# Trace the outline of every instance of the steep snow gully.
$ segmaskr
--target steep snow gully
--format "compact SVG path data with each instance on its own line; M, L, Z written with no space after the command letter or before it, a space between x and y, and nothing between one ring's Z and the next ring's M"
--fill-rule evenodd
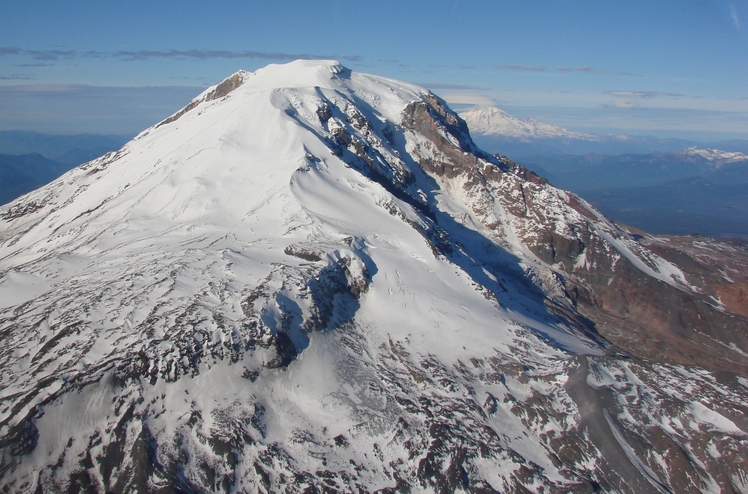
M0 492L715 492L748 492L748 321L715 302L679 259L664 259L575 195L558 189L504 157L488 155L473 145L466 125L440 98L415 85L351 71L333 61L297 61L233 75L200 95L183 110L143 132L117 152L85 164L0 210Z

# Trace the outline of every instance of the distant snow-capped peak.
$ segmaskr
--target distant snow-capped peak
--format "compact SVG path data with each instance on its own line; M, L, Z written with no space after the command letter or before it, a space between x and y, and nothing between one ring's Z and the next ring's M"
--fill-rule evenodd
M691 156L700 156L710 161L718 161L724 163L728 163L744 161L748 161L748 155L740 152L732 152L724 151L712 148L701 148L694 146L685 150L684 153Z
M539 122L532 118L520 119L514 117L496 107L476 107L464 111L459 114L468 124L471 131L479 134L523 138L565 138L589 140L599 140L599 136L592 134L577 132L553 125Z

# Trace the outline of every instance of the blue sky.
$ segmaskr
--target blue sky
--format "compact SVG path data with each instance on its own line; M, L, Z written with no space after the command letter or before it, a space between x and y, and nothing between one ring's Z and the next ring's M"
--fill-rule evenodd
M748 137L748 0L628 1L482 1L472 0L392 1L321 0L317 1L131 1L127 2L0 0L0 129L20 128L58 133L85 132L135 133L181 107L205 85L215 83L239 69L253 70L267 64L302 58L335 58L353 69L424 84L455 106L494 103L519 117L530 117L578 130L705 138Z

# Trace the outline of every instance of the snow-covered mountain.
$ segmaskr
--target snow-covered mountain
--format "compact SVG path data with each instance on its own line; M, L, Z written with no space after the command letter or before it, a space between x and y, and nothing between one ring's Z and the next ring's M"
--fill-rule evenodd
M594 134L575 131L537 121L533 118L519 119L496 107L475 107L462 111L459 115L467 122L473 139L482 149L517 159L530 156L551 155L582 155L591 153L604 154L618 154L668 152L680 151L695 143L680 139L661 139L649 136L633 136L622 134Z
M518 138L527 140L531 139L539 139L562 138L595 141L601 140L601 136L573 131L560 127L536 121L534 118L518 119L496 107L478 107L465 110L459 114L467 123L471 131L488 136L500 136Z
M710 244L692 255L660 239L635 236L617 227L577 196L560 190L512 162L483 153L471 141L466 124L437 97L417 86L351 71L331 61L299 61L236 74L204 92L180 112L139 135L119 151L76 168L50 184L0 208L0 482L3 492L642 492L746 490L748 466L748 326L740 289L745 277L741 265L700 268L711 255L739 262L741 253ZM686 270L669 259L689 259Z
M731 152L710 148L701 148L693 146L685 150L684 154L691 156L697 156L702 157L711 162L714 162L716 167L720 167L722 164L729 163L748 162L748 155L740 152Z

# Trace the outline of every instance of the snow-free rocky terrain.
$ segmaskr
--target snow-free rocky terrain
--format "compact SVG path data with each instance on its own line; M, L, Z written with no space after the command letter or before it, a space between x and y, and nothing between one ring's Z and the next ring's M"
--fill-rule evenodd
M720 258L748 259L745 248L706 242L696 250L622 230L575 195L560 190L510 161L483 153L471 141L466 124L437 97L417 86L351 71L331 61L298 61L235 74L202 94L180 112L137 136L120 150L76 168L50 184L0 208L0 492L144 492L747 492L748 484L748 342L744 262L718 269Z

